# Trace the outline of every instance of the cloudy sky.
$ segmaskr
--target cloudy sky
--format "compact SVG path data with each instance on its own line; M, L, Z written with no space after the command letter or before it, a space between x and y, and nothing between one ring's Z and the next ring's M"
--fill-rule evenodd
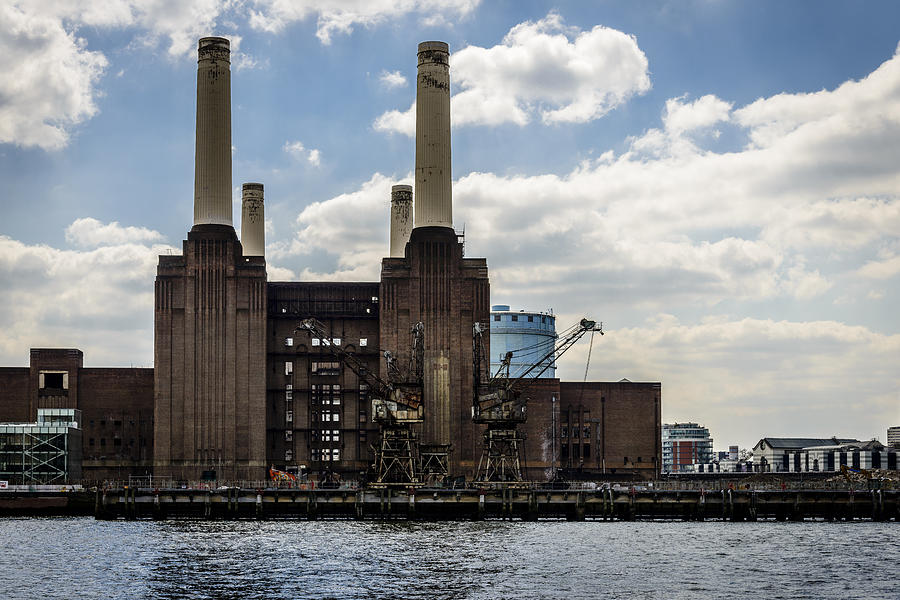
M417 42L442 39L451 45L455 227L466 232L467 255L488 257L493 302L558 313L561 329L586 315L603 321L608 334L595 341L588 378L596 380L662 381L665 421L695 420L710 427L718 449L734 442L747 447L763 436L840 436L884 439L886 427L900 422L900 4L890 1L866 3L696 0L629 2L437 0L83 0L14 0L0 5L0 365L26 366L31 346L80 347L89 366L152 366L152 288L158 254L178 253L192 219L196 38L220 34L232 39L234 199L243 180L265 182L270 280L376 281L387 247L390 185L409 182L414 160L413 110ZM588 345L580 344L561 361L561 377L583 379Z

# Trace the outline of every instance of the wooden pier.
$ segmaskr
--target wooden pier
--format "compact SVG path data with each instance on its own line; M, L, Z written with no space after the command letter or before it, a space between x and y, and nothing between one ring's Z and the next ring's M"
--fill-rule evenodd
M494 489L404 489L388 488L360 490L348 489L259 489L233 488L209 490L129 488L97 490L94 515L98 519L198 519L221 520L254 519L287 519L464 520L503 519L533 521L545 519L588 520L716 520L749 521L764 519L801 521L806 519L900 521L900 490L680 490L595 489L588 490L520 489L510 487Z

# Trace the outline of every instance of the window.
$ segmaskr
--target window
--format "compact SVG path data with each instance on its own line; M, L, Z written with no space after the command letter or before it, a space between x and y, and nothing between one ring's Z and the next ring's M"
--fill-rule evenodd
M100 445L101 447L105 447L106 445L106 440L105 438L101 438L100 441Z
M291 449L287 449L286 451L285 449L285 461L291 461L293 458L293 453Z
M293 421L293 412L292 410L288 410L287 412L286 410L286 422L288 422L289 423Z
M566 426L562 426L561 429L561 437L563 438L567 438L568 436L568 427Z
M317 361L311 363L311 370L312 374L326 376L340 375L340 363L336 361L319 362Z
M546 316L542 316L541 318L541 322L545 324L546 322Z
M591 427L588 423L588 425L584 425L583 430L583 439L587 440L591 440L590 431Z
M534 320L532 315L529 315L527 318L528 322L533 322L533 320Z
M501 316L498 314L499 315L494 315L493 318L494 321L499 321L501 320Z
M287 401L291 401L292 399L292 390L286 390L285 393L285 400Z
M329 412L323 412L321 416L322 416L322 421L325 422L330 422L331 420L331 413Z
M367 421L367 415L366 411L362 410L361 410L359 414L359 422L362 423L366 423Z
M366 347L367 345L367 338L360 338L360 347Z
M330 430L321 430L320 433L320 439L324 442L330 442L331 440Z
M358 436L359 442L363 443L367 442L367 431L365 430L360 430L358 434Z
M516 322L518 321L518 315L511 315L511 321Z
M333 340L332 341L335 346L340 346L341 344L341 338L333 338Z
M311 451L311 459L314 461L320 461L321 459L321 450L314 447Z
M292 374L293 370L293 362L289 361L285 361L285 375L288 376Z
M335 461L339 461L340 459L340 449L334 448L336 449L332 449L332 460Z
M574 439L578 439L579 437L579 430L577 426L576 426L572 428L572 436Z
M332 430L332 435L333 441L338 442L340 441L340 431L338 430Z
M292 337L288 337L286 338L285 339L285 346L290 347L292 347L294 341Z
M284 438L286 442L291 442L292 440L292 430L288 429L289 430L285 430L285 433Z
M292 384L286 384L285 387L286 390L292 390Z
M311 342L311 346L320 346L320 339L318 338L312 338Z
M95 439L93 438L89 438L89 446L93 447L95 444Z
M43 384L41 387L45 388L60 389L64 389L64 377L65 373L55 372L42 373L43 379Z
M589 444L584 446L583 455L584 459L589 459L590 457L590 448Z
M338 412L334 412L332 416L334 422L338 422L339 420L339 414Z

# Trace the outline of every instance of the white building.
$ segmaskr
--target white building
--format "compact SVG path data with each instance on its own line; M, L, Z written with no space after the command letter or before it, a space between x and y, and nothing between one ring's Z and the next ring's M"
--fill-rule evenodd
M865 442L853 439L825 438L762 438L754 448L754 470L760 472L830 472L839 471L843 465L853 469L897 469L897 451L885 446L876 440Z

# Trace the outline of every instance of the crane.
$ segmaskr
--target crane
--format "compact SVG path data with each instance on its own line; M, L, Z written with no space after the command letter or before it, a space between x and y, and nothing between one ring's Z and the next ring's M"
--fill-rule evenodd
M520 459L520 445L525 435L517 430L518 424L526 422L526 400L521 394L564 353L570 348L587 332L598 332L603 336L602 323L583 318L577 325L569 329L566 334L555 343L552 349L522 372L513 377L509 374L513 352L507 352L502 359L500 366L494 376L488 377L488 364L484 357L483 328L478 322L473 325L473 422L486 425L483 450L475 480L487 482L515 482L523 480Z
M424 326L420 321L410 329L413 339L409 369L405 374L401 372L396 359L391 352L385 351L383 355L387 363L388 381L384 380L367 368L357 357L334 344L326 326L315 318L303 320L296 330L304 330L321 339L320 343L345 364L363 381L370 387L372 419L380 426L380 440L375 448L375 484L381 485L396 484L410 485L419 483L420 478L417 435L411 430L411 425L421 423L424 415L422 397L424 338Z

